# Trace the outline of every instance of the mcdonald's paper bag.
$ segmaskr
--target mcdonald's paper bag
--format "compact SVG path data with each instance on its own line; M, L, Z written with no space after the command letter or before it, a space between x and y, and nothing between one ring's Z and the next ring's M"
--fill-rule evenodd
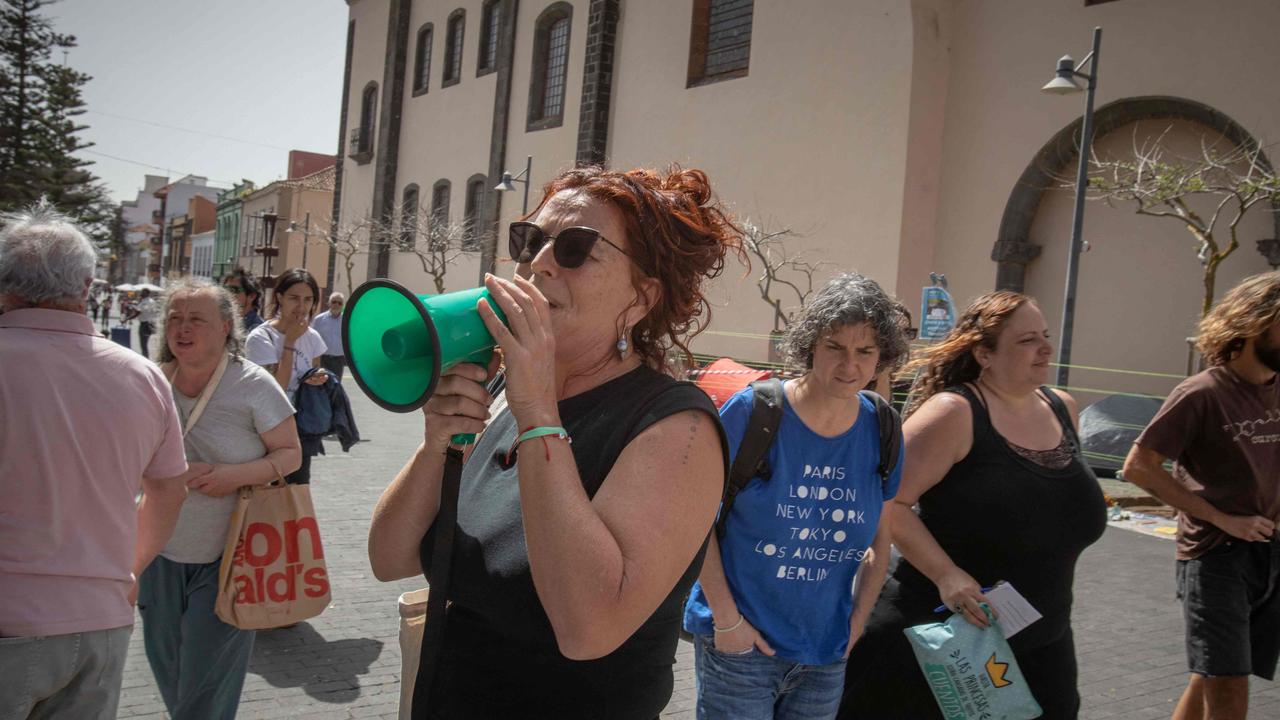
M225 622L241 629L266 629L288 625L319 615L330 603L330 588L320 534L308 486L291 483L242 488L232 516L220 569L216 614Z
M1029 720L1042 716L1042 711L1029 689L999 625L995 623L985 629L973 625L958 615L952 615L946 622L908 627L904 631L945 720Z

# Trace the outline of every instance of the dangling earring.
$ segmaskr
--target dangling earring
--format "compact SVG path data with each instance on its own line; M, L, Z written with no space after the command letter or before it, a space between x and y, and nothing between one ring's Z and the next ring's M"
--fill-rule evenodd
M629 344L624 333L619 339L616 346L621 359L625 360L629 353Z

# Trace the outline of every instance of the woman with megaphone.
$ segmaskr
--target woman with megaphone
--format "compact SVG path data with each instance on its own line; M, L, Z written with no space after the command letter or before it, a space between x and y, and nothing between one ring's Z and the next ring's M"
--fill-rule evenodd
M670 700L682 601L697 575L727 473L727 444L713 404L699 388L668 377L667 353L675 349L688 358L687 334L706 325L704 283L722 270L727 251L741 252L740 233L713 201L707 177L699 170L615 172L591 167L570 170L551 181L533 215L509 226L510 255L517 265L514 280L486 276L488 295L476 308L503 355L506 406L492 414L493 400L482 385L498 368L459 363L444 374L425 408L425 440L381 497L375 512L368 545L373 572L384 582L432 572L434 544L450 542L447 613L427 619L427 637L442 630L437 658L420 666L413 704L413 718L654 718ZM463 466L452 533L441 491L449 439L460 433L483 433Z

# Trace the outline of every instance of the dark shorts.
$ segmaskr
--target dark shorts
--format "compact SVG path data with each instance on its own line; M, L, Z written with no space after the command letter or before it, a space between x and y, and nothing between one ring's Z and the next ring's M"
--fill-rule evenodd
M1190 671L1208 677L1256 675L1268 680L1273 680L1280 655L1280 539L1267 542L1247 542L1232 540L1192 560L1177 560L1177 594L1183 603L1186 626L1186 649Z

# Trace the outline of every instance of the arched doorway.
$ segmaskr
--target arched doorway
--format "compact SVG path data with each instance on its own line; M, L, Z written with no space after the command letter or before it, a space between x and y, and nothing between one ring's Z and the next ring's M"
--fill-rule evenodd
M1085 405L1110 392L1135 392L1160 396L1170 390L1187 366L1187 337L1194 335L1202 292L1202 269L1195 254L1194 239L1178 221L1138 216L1131 205L1090 202L1086 210L1084 238L1093 246L1081 259L1073 349L1072 384ZM1073 184L1080 124L1078 120L1055 134L1028 165L1009 196L991 258L998 263L997 287L1024 291L1038 298L1053 336L1059 328L1074 193ZM1200 155L1201 141L1228 147L1258 147L1255 138L1236 121L1206 105L1180 98L1144 97L1113 102L1097 110L1094 149L1102 157L1122 157L1156 136L1174 157L1193 159ZM1256 251L1256 240L1280 236L1280 215L1271 215L1266 208L1254 208L1241 226L1241 247L1221 266L1215 289L1219 296L1244 276L1267 270L1267 263Z
M1040 255L1041 247L1029 241L1030 228L1045 193L1056 186L1055 177L1070 175L1077 162L1082 119L1078 119L1057 132L1040 150L1018 178L1006 204L991 257L998 265L995 289L1024 290L1026 265ZM1203 103L1171 96L1147 96L1120 99L1095 110L1095 141L1119 128L1143 120L1182 120L1206 127L1239 146L1256 147L1259 143L1246 129L1230 117ZM1280 212L1275 217L1276 237L1280 239ZM1270 165L1264 153L1262 159Z

